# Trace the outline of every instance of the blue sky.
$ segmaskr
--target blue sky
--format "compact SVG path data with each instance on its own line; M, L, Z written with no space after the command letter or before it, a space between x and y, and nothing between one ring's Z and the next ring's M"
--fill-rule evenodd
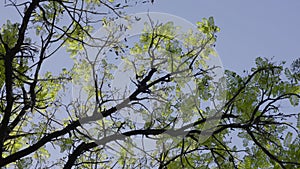
M245 69L249 70L254 64L254 59L259 56L266 57L270 57L275 56L275 60L285 60L289 63L293 60L300 57L300 48L299 44L300 34L300 1L294 0L285 1L275 0L266 0L262 1L258 0L245 1L235 0L228 0L224 1L216 0L185 0L157 0L152 6L141 7L130 12L143 12L148 10L152 12L165 12L182 17L193 23L195 23L205 17L213 16L217 25L222 29L218 35L217 50L221 58L225 68L241 72Z
M270 57L275 56L275 60L285 60L290 64L295 59L300 57L300 47L299 43L300 35L300 0L294 0L285 1L279 0L253 0L249 1L235 0L180 0L155 0L154 5L140 5L129 10L130 13L143 12L160 12L169 13L183 18L193 23L195 23L205 17L213 16L217 25L222 29L218 35L218 39L216 48L225 68L236 71L241 73L244 69L249 70L254 64L255 58L259 56L266 57ZM8 19L20 21L14 9L10 8L4 8L4 1L0 2L0 26ZM64 61L60 62L54 59L49 61L50 65L54 65L60 69L64 66ZM48 67L51 71L55 67Z
M245 69L249 70L254 63L254 59L259 56L270 57L275 56L275 60L285 60L289 63L293 60L300 57L300 48L299 44L300 34L300 1L294 0L285 1L277 0L266 0L262 1L258 0L245 1L237 0L228 0L224 1L216 0L156 0L153 5L140 5L129 10L130 13L141 12L161 12L173 14L188 20L193 23L195 23L205 17L213 16L217 25L222 29L218 36L217 46L216 48L222 60L224 67L235 71L241 72ZM0 5L0 26L9 19L20 21L17 14L12 8L4 8L4 0Z

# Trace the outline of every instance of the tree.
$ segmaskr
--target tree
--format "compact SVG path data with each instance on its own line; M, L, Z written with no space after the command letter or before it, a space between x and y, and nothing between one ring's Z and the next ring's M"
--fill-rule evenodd
M71 1L53 0L49 1L33 0L18 4L11 1L9 5L15 8L22 19L20 23L13 23L9 20L2 26L0 36L0 83L1 87L0 118L0 167L28 168L32 167L41 168L62 167L67 168L181 168L299 168L300 148L299 132L300 126L299 109L300 89L299 59L295 61L290 68L284 66L284 62L277 63L268 58L256 58L256 66L240 75L232 71L226 70L224 76L217 78L215 73L219 66L208 65L208 59L215 54L214 47L219 29L215 24L212 16L197 23L197 31L178 32L178 28L173 22L161 23L152 22L151 16L147 17L149 21L137 39L128 39L122 35L131 27L116 22L116 18L122 18L129 22L140 21L139 17L131 17L125 14L126 8L147 1L125 1L121 3L113 0L101 1L95 0ZM59 50L66 50L74 61L74 66L70 69L63 68L58 74L51 72L43 72L43 67L49 58L64 53ZM116 92L116 87L111 82L121 76L114 76L114 71L120 67L124 71L132 72L130 85L124 84L122 92ZM99 28L99 23L105 30L105 39L92 36L93 29ZM151 150L138 145L140 139L141 144L156 141L157 149ZM71 100L65 99L69 96L71 83L78 94ZM141 116L140 120L135 121L124 116L123 112ZM96 59L92 60L89 51L93 48L97 49ZM98 54L106 55L106 58L97 58ZM209 100L216 106L207 106ZM116 60L120 60L124 63L121 67Z

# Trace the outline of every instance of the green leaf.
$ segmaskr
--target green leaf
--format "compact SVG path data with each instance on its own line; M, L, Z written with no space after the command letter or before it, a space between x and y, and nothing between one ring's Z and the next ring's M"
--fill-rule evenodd
M295 95L293 95L289 97L289 100L292 106L298 106L299 104L299 97Z
M290 132L288 132L284 140L284 144L287 148L291 143L293 134Z

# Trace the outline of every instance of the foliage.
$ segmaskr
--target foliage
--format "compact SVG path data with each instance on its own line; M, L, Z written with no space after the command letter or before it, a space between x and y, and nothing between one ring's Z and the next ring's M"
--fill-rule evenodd
M129 20L139 20L126 15L127 8L147 1L123 1L105 0L63 1L57 0L47 1L33 0L18 4L10 0L10 5L20 12L21 23L13 23L9 20L1 27L0 38L0 85L1 89L0 106L0 167L33 168L41 168L61 167L68 168L203 168L299 168L300 150L299 132L300 128L299 102L300 96L300 86L299 59L294 61L290 68L285 66L285 62L277 63L270 59L258 57L253 68L240 75L228 69L216 82L213 73L217 68L209 65L208 61L217 55L214 48L219 30L212 17L197 22L197 29L181 33L174 22L145 24L143 31L135 42L118 39L124 31L114 20L120 17ZM65 52L66 50L74 62L73 68L62 68L58 73L43 71L48 59ZM112 84L116 78L114 72L121 67L124 72L133 71L130 85L126 86L122 93L118 93ZM84 86L81 91L88 95L78 95L86 99L84 103L79 100L69 100L71 82L76 85ZM138 148L136 140L148 141L155 140L157 147L150 151ZM90 34L100 25L107 30L107 38L99 40ZM94 62L88 52L92 48L101 49L98 53L106 54L108 58L97 58ZM123 116L124 112L141 116L141 121L133 121L127 117ZM222 104L214 108L206 105L207 101L218 101ZM208 139L200 140L204 132L212 134ZM204 125L213 123L217 117L221 118L217 126ZM227 85L213 85L225 80ZM120 62L124 63L123 67L119 66ZM87 129L86 124L92 126Z

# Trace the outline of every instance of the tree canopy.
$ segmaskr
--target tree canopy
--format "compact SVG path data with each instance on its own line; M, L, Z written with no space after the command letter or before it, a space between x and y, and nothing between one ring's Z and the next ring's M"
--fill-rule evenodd
M255 66L241 74L228 70L223 70L215 50L217 35L220 29L214 22L214 17L202 18L193 29L183 29L173 21L156 20L148 13L142 15L130 15L126 13L127 8L134 8L140 5L148 5L154 1L127 0L123 1L109 0L49 0L34 0L21 2L9 1L5 4L15 10L21 19L19 23L8 20L0 29L0 85L1 89L0 104L0 166L6 168L150 168L300 168L300 161L300 111L299 107L300 91L300 59L295 60L290 66L282 62L275 62L272 58L258 57L255 61ZM64 62L68 57L73 60L73 65L58 68L53 65L47 65L47 61L52 58L57 58L56 62ZM138 26L142 25L141 32L127 34ZM50 66L56 69L48 72L43 69Z

